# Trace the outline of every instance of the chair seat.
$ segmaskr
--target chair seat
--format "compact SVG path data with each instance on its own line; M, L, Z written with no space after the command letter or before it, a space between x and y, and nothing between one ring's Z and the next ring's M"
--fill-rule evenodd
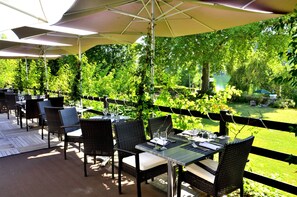
M82 132L81 129L79 129L69 132L67 132L67 136L72 137L81 137L82 136Z
M151 154L147 152L144 152L139 154L139 160L140 170L144 171L158 166L164 164L168 163L167 162L166 160L162 158L155 155ZM134 167L135 169L136 165L135 160L135 156L134 155L127 157L123 158L123 163L125 163L129 165Z
M186 170L207 181L211 183L214 183L215 175L212 174L206 170L194 163L185 167ZM217 171L216 170L218 166L218 162L215 161L210 159L206 159L199 162L201 163L215 171Z

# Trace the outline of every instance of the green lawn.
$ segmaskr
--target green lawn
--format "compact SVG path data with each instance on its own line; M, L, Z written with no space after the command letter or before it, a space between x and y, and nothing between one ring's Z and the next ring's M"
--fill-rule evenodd
M253 146L255 146L277 151L295 155L297 155L297 137L292 133L274 130L267 129L263 128L251 127L245 126L238 136L239 138L243 138L248 136L252 134L255 135L255 140ZM297 186L297 165L290 165L287 163L265 158L260 156L253 155L251 154L249 159L250 159L246 169L247 169L256 173L264 175L274 179L288 183ZM264 120L271 120L292 123L297 123L297 110L293 109L281 109L254 107L250 107L249 105L241 104L242 105L234 104L231 105L241 116L257 118L261 118ZM214 131L218 131L219 129L218 123L211 120L203 120L204 127L208 130ZM236 129L234 130L240 130L243 125L234 124L230 125ZM287 193L281 193L280 196L296 196L294 195L290 195ZM235 134L230 133L231 136Z

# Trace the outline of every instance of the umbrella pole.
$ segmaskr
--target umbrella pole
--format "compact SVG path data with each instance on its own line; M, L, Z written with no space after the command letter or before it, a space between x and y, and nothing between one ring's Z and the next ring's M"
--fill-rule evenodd
M155 48L155 31L154 27L155 23L154 8L155 4L155 0L151 0L151 32L151 55L150 53L151 58L150 62L151 66L151 97L153 103L154 101L154 64Z
M44 53L44 57L43 55L44 59L45 73L46 77L45 75L46 81L46 88L48 91L48 73L46 60L46 56Z
M79 77L80 75L79 84L80 82L79 86L81 87L79 87L81 94L82 92L82 72L81 63L82 59L81 54L82 54L81 49L81 41L80 37L78 37L78 41L79 53L79 70L80 74ZM82 109L83 105L82 102L82 98L80 98L80 106Z

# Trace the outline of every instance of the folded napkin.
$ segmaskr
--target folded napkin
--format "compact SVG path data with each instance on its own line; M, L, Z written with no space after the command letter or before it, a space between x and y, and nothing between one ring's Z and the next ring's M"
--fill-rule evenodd
M214 150L220 149L221 147L222 146L212 144L208 142L203 142L199 143L199 146L207 148Z
M199 132L192 130L185 130L181 133L184 135L191 135L191 136L199 134L197 133Z
M149 141L156 144L157 144L161 146L165 146L168 142L167 140L160 138L154 138Z

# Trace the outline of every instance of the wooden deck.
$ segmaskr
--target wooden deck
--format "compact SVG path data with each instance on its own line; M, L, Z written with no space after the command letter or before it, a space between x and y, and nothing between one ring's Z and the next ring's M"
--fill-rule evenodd
M41 138L41 128L37 124L36 120L32 124L30 120L29 123L32 126L27 133L25 126L22 130L18 124L15 117L12 113L9 120L6 113L1 113L0 116L0 157L3 157L30 151L46 148L48 147L47 140L47 131L44 131L45 135L43 141ZM55 136L51 136L51 146L55 146L60 143ZM25 122L22 123L25 125Z
M47 141L48 137L46 129L44 132L44 140L41 139L41 127L37 125L37 120L32 124L30 120L29 123L32 127L27 132L25 127L21 128L17 123L16 119L14 115L10 115L10 119L7 119L7 113L0 113L0 158L3 158L7 156L14 155L31 151L37 150L44 149L48 147L48 143ZM157 188L166 193L167 183L166 185L167 179L167 174L164 174L155 178L155 181L149 183ZM195 196L200 196L204 197L204 194L196 190L195 191L185 185L184 184L182 192L182 196L192 197ZM63 142L60 142L56 136L51 135L51 147L58 146L63 150ZM82 160L83 157L83 153L78 151L77 147L72 146L68 147L73 150L79 155ZM117 158L115 158L115 165L117 165ZM23 126L25 123L23 119ZM62 156L60 160L63 160Z

